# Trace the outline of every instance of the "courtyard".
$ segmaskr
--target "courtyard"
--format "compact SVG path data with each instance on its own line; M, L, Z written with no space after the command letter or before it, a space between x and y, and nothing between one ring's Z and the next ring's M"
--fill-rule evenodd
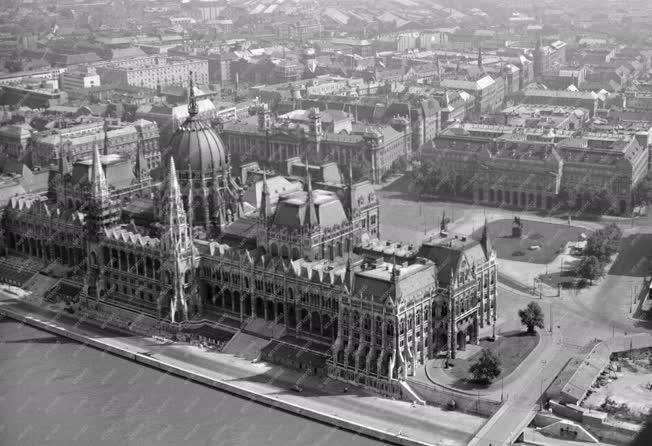
M522 237L512 237L513 219L500 219L488 223L489 232L498 257L502 259L539 264L548 264L563 252L565 245L569 242L578 241L583 233L587 235L587 229L560 224L529 220L520 220L522 224ZM478 240L482 233L482 228L478 228L472 236Z
M459 358L449 360L449 367L445 369L445 373L456 379L455 387L462 389L471 389L488 387L473 382L473 377L468 368L479 358L482 349L488 349L500 359L501 364L500 366L501 372L498 379L503 379L510 375L518 366L529 355L539 342L539 333L533 335L519 330L515 330L503 334L492 341L488 338L481 339L479 345L475 347L477 351L470 356L463 359Z

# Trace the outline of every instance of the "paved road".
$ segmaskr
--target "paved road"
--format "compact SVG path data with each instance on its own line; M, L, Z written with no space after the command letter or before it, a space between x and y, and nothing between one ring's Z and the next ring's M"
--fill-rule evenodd
M569 359L592 339L610 340L613 335L622 340L622 345L626 346L631 335L637 333L649 333L647 326L629 318L629 304L630 296L627 292L632 282L640 282L640 278L609 276L595 287L579 294L563 293L561 298L547 298L539 299L513 291L502 289L499 295L498 307L514 313L514 319L508 320L499 327L505 331L514 327L518 322L516 315L517 309L526 305L530 301L540 302L546 316L546 330L550 329L549 316L551 309L553 314L552 334L548 333L542 337L542 341L547 343L544 348L537 348L537 352L526 360L527 364L515 371L521 376L505 386L505 391L510 397L505 409L495 416L479 433L471 444L481 446L497 445L514 440L519 431L523 429L523 420L528 417L536 406L542 391L549 386Z
M540 302L546 316L546 329L554 332L543 337L541 342L546 342L517 369L516 374L506 381L504 391L510 398L504 409L485 426L474 440L475 444L484 446L501 444L513 436L522 419L530 414L542 392L553 380L569 358L590 341L597 338L607 340L613 337L650 332L652 324L633 320L629 311L634 288L641 289L645 276L652 276L652 261L648 257L652 250L652 216L638 219L605 218L600 222L574 220L572 224L594 229L614 221L625 231L620 253L606 277L594 286L577 293L564 290L559 298L544 296L542 300L520 289L509 289L510 281L502 277L505 287L500 288L497 305L500 319L496 330L504 332L520 328L517 311L531 301ZM485 214L488 219L509 218L514 215L514 211L456 203L431 201L417 202L391 187L378 193L383 205L392 212L385 212L382 222L382 235L386 238L419 242L425 234L437 229L443 212L452 219L451 230L469 234L483 223ZM527 219L566 223L566 220L542 217L529 213L517 212ZM487 395L495 398L500 390L495 386Z

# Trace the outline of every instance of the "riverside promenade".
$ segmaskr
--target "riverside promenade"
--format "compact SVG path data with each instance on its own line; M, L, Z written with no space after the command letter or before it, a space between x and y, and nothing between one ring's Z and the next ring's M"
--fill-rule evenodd
M271 364L254 362L232 355L203 351L189 344L181 343L162 345L153 339L114 331L77 318L64 312L57 312L32 305L14 298L11 294L0 291L0 313L33 326L139 363L266 405L393 444L408 445L466 445L487 420L473 415L449 411L433 406L414 406L408 402L383 399L354 387L343 393L343 384L324 378L306 375ZM300 393L290 391L291 387L299 382L304 391Z

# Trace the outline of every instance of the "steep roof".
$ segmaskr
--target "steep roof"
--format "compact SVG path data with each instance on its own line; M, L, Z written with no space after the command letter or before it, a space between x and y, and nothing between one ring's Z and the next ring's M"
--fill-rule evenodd
M280 197L274 217L273 221L274 225L283 226L292 229L298 229L304 226L307 222L304 221L306 213L307 199L307 191L296 191ZM332 192L318 189L311 192L318 224L323 227L330 227L341 224L348 221L341 203L336 194Z

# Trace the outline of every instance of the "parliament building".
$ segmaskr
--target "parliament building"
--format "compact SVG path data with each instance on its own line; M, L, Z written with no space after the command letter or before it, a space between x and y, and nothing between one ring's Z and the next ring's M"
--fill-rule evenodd
M69 270L65 283L80 287L78 309L119 308L145 319L179 325L191 321L217 320L240 329L254 320L277 326L277 335L287 349L299 340L308 341L321 355L309 370L368 387L388 396L401 395L401 383L429 358L442 353L455 358L456 351L478 341L479 328L496 323L497 260L486 228L480 241L448 233L444 220L439 235L418 245L379 240L381 205L369 180L354 182L350 171L337 187L312 180L310 167L289 191L280 190L280 182L263 170L253 186L232 174L230 154L218 133L197 117L196 99L189 94L189 117L180 125L163 151L160 179L153 180L138 154L127 186L124 171L114 172L117 160L95 148L91 159L74 161L72 167L63 160L54 175L48 194L14 196L2 215L2 234L5 258L25 258L43 268L53 264ZM250 186L260 193L253 205L244 200ZM129 200L124 200L125 188L130 192ZM265 359L276 360L271 351Z

